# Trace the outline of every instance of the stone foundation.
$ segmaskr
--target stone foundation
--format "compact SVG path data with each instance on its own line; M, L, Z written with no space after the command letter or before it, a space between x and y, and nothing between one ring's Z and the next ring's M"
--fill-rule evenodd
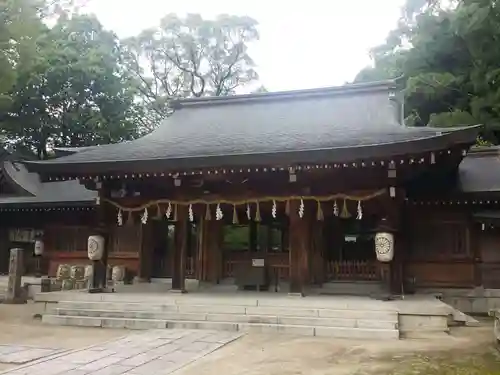
M464 313L469 314L487 315L492 310L500 309L500 289L487 289L480 287L472 289L456 289L452 288L430 289L419 290L418 293L432 294L439 298L444 302Z

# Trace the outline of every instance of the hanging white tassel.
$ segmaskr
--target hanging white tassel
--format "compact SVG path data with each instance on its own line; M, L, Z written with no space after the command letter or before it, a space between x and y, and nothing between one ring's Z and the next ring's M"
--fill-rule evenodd
M118 226L122 226L123 224L123 216L121 208L118 212L117 217L117 222Z
M216 209L216 220L222 220L223 216L223 213L220 207L220 205L218 202Z
M356 218L357 220L361 220L363 217L363 213L361 203L361 201L358 201L357 210L357 214Z
M189 220L190 222L194 222L194 215L192 207L192 204L189 205L188 214Z
M142 224L147 224L148 218L148 211L146 207L142 216L141 215L141 220Z
M277 217L277 207L276 202L277 201L273 200L272 213L272 217L275 218Z
M167 219L170 219L172 212L172 206L170 202L169 201L168 206L166 210L165 215Z
M251 211L249 203L247 203L246 214L249 221L251 221Z
M302 198L300 201L300 203L298 213L299 217L302 218L303 218L304 214L304 203Z
M339 216L339 210L336 199L334 202L333 212L334 216Z

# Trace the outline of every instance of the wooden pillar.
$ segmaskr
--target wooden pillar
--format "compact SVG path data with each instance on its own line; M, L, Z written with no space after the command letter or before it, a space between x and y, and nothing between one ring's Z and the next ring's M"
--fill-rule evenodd
M214 283L219 283L222 277L223 259L221 245L222 247L223 227L223 222L212 219L213 220L207 221L208 234L208 238L206 239L207 245L207 254L208 258L206 262L207 272L207 281Z
M310 226L308 220L310 216L305 208L304 216L300 218L298 213L300 204L301 201L293 200L290 201L289 240L289 246L290 294L297 295L304 295L306 284L309 280L309 250L311 242L310 239Z
M312 248L311 261L311 281L315 284L321 284L325 282L325 268L324 249L325 245L324 236L324 221L317 221L316 223L312 223L312 229L311 244Z
M102 259L97 261L92 262L93 269L91 286L89 289L89 293L100 293L104 292L107 286L107 278L108 274L107 269L108 265L109 245L110 247L109 235L107 227L105 205L102 200L107 196L100 181L96 184L100 184L98 192L98 203L96 207L96 219L97 223L95 230L96 233L104 238L104 249Z
M474 285L478 287L483 285L483 272L482 245L480 241L481 231L482 233L480 226L475 226L471 221L467 221L466 238L467 254L472 254L473 258L474 266Z
M392 261L387 263L381 263L379 266L382 284L388 296L401 293L401 286L404 277L403 272L403 259L407 250L405 245L401 223L401 211L403 206L404 190L398 188L394 199L386 195L384 203L385 211L384 216L379 224L378 232L389 232L394 234L394 256Z
M209 258L209 252L208 254L209 246L209 241L208 241L210 233L208 223L210 222L203 217L202 215L198 223L197 240L197 258L196 277L200 282L207 281L207 262Z
M222 276L222 261L221 240L223 223L214 219L210 220L203 219L199 222L198 247L197 270L197 277L199 281L218 283Z
M188 207L184 205L177 205L177 220L175 228L175 245L173 251L173 264L172 287L172 291L183 293L186 292L185 286L186 270L186 263L188 240Z
M154 240L153 242L154 227L153 222L149 221L147 223L140 226L137 229L141 231L141 246L139 250L139 265L138 270L137 277L135 281L141 283L145 283L150 282L152 269L153 248Z

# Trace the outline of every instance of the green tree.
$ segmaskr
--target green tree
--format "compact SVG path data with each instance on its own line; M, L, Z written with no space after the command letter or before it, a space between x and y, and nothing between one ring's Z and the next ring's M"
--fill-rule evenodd
M142 126L149 129L154 127L159 121L170 113L168 103L170 99L182 97L221 96L234 94L236 88L255 82L258 78L254 63L248 53L248 44L258 39L257 22L249 17L222 15L213 20L207 20L196 14L191 14L183 19L174 14L169 14L162 19L158 27L144 31L137 36L125 40L123 47L127 61L127 67L139 83L140 98L149 116L145 117Z
M405 82L406 111L408 125L456 126L482 123L486 125L485 137L496 142L500 121L500 51L497 47L500 40L500 13L498 1L485 0L436 1L408 0L397 28L390 33L385 43L372 50L373 66L360 71L355 81L365 81L391 78L402 76Z
M36 56L36 39L38 35L44 28L40 18L40 14L43 9L43 3L37 0L0 0L0 122L11 103L11 99L10 92L16 81L17 74L16 68L21 60L26 64L30 63Z
M141 115L141 108L136 105L134 85L121 63L121 54L117 37L112 33L105 30L95 17L74 14L70 16L61 12L53 28L46 28L37 39L36 45L38 53L34 61L27 63L20 61L16 66L17 80L11 92L12 104L8 117L2 124L2 131L10 141L32 149L39 158L48 158L50 146L83 146L121 141L137 137L136 117Z

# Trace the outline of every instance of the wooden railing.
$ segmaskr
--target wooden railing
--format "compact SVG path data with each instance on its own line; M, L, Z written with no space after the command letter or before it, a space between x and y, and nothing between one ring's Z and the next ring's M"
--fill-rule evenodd
M326 275L328 280L344 280L348 281L353 280L380 280L380 275L378 266L376 261L331 261L326 263ZM265 260L266 267L268 267L272 276L282 280L288 280L289 276L289 271L288 256L277 254L273 254ZM250 264L251 260L231 253L230 255L225 257L223 264L223 277L235 277L235 269L242 264ZM255 255L256 259L260 256Z
M330 280L379 280L379 272L376 261L329 261L327 264L327 278Z
M280 280L287 280L289 277L289 266L281 264L272 264L267 266L272 276ZM237 269L239 265L244 264L248 264L251 262L239 260L228 260L224 262L223 277L227 278L228 277L235 277L235 269Z
M223 263L223 277L235 277L235 270L241 264L250 265L252 261L252 258L264 259L265 265L269 270L272 277L276 277L281 280L287 280L289 277L289 268L288 261L289 257L288 253L248 253L226 252Z

